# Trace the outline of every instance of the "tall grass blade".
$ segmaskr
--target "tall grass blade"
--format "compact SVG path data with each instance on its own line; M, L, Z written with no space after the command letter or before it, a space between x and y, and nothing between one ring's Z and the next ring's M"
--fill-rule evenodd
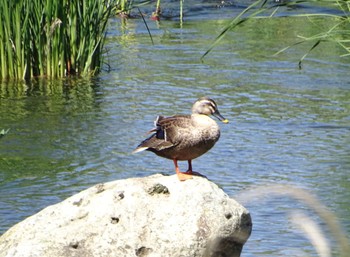
M115 7L115 0L63 0L59 1L43 0L1 0L0 5L0 54L0 80L9 79L29 79L37 76L55 78L75 74L85 76L93 75L100 70L103 62L103 51L107 22Z
M267 0L260 0L256 1L246 8L231 21L221 32L215 39L213 43L209 46L208 50L202 55L200 59L203 61L203 60L213 49L213 48L217 46L221 40L225 37L228 32L241 25L248 21L251 18L255 17L264 12L265 12L265 9L261 7L262 8L259 8L255 11L250 14L249 17L244 17L244 15L257 8L257 6L265 6Z
M299 69L303 68L302 67L302 64L303 60L307 57L310 52L318 46L321 42L321 40L318 40L308 51L308 52L303 55L299 61L298 64Z
M152 36L150 30L146 21L144 18L144 17L140 9L138 8L137 8L139 12L139 13L141 16L145 25L147 30L150 37L150 39L152 43L153 46L154 44L153 38Z
M315 42L309 51L300 58L299 63L299 68L301 68L301 63L310 53L315 47L318 47L321 41L327 41L336 43L344 49L346 53L340 56L350 56L350 41L349 43L350 31L349 27L350 23L350 1L342 0L312 0L308 1L302 0L286 1L268 6L266 1L259 0L254 2L234 18L232 20L222 31L216 38L213 43L209 46L208 50L202 55L201 60L212 51L212 50L228 32L240 26L249 20L255 18L271 18L277 14L281 6L292 7L302 3L312 3L318 4L322 3L328 5L332 4L340 10L342 14L322 13L310 13L291 15L295 17L307 17L313 24L317 26L317 22L311 21L311 17L326 17L333 18L337 23L329 29L325 30L319 26L321 33L307 37L303 37L301 41L292 44L278 51L275 55L279 54L296 45L306 42L311 41ZM265 14L272 10L270 16ZM259 17L260 13L265 15ZM345 26L345 30L341 28ZM345 37L345 40L340 38Z

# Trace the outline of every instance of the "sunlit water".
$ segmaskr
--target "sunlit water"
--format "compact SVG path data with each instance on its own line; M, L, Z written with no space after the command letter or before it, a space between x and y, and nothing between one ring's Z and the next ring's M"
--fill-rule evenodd
M131 152L153 126L153 120L158 114L167 115L189 113L192 104L198 97L208 95L217 101L221 114L230 120L230 124L221 124L221 139L211 151L193 162L194 168L222 187L232 197L251 186L280 183L292 185L309 190L337 215L344 231L350 234L350 98L349 61L338 57L342 51L334 45L326 44L312 52L304 62L302 71L298 69L298 59L309 49L310 44L294 48L276 57L271 56L283 47L296 41L295 35L316 32L315 28L305 20L287 18L249 23L243 28L230 33L202 62L200 58L227 21L217 19L217 14L223 13L223 17L229 17L240 9L229 8L224 11L215 9L207 20L201 20L202 8L187 17L181 27L177 18L157 22L148 21L154 42L154 46L141 19L128 20L122 25L119 19L111 20L108 38L106 61L109 71L103 71L95 80L38 81L28 85L0 84L0 130L10 128L10 133L0 140L0 233L5 232L12 225L46 207L95 184L123 178L147 176L156 173L174 174L173 164L148 152L132 155ZM317 255L308 241L288 219L288 212L297 209L304 210L319 223L323 224L307 206L285 197L275 197L265 201L243 203L251 213L253 221L253 232L243 251L242 256L302 256L306 252L311 256ZM181 164L181 168L186 170L186 163Z

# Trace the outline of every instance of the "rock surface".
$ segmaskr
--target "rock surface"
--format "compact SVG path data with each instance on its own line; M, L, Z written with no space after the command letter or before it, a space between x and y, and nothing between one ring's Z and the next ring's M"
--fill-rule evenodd
M239 256L243 246L250 234L252 226L251 219L248 211L234 200L229 198L218 186L204 178L198 177L182 182L178 181L176 176L163 176L159 174L144 178L134 178L99 184L81 192L57 204L48 207L12 227L0 237L0 256L22 257L53 257L64 256L88 257L92 256L101 257L107 256L150 257L219 257L232 257Z

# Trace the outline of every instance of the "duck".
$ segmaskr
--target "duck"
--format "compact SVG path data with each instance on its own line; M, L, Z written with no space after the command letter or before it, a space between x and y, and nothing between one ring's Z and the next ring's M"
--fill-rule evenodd
M176 115L168 117L158 115L154 123L156 127L149 131L150 136L141 142L132 153L142 152L146 150L152 152L161 157L172 160L175 166L175 171L179 180L184 181L193 177L193 175L204 176L199 173L192 170L192 160L204 154L211 149L220 138L220 129L216 121L209 116L213 116L223 123L230 122L220 114L218 107L215 101L208 97L202 97L195 101L192 107L192 114L188 115ZM186 172L179 171L178 161L188 161L188 168Z

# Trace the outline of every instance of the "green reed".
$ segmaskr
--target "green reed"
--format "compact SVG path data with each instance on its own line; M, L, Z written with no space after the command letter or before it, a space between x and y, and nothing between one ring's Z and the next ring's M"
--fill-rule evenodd
M1 0L0 5L0 53L0 80L9 79L28 79L34 77L48 77L52 78L75 74L85 76L94 74L99 71L102 65L103 49L107 22L114 8L114 0L63 0L59 1L45 0Z
M333 9L339 11L334 14L324 13L308 13L293 15L295 17L310 18L308 19L317 25L317 21L312 21L312 18L316 17L331 18L332 20L329 28L321 29L319 33L314 35L298 36L298 40L297 42L285 47L275 54L278 54L294 46L307 42L311 42L313 44L306 53L299 59L299 68L301 68L301 63L316 47L320 47L321 43L326 42L330 42L340 46L344 51L342 57L346 57L350 56L350 0L301 0L275 1L275 2L264 0L256 0L233 19L231 21L216 38L207 51L202 55L201 59L202 59L213 50L213 49L227 33L241 26L248 21L255 18L267 18L265 19L275 18L276 14L281 10L281 7L285 7L292 8L304 3L308 4L312 2L316 5L324 5L335 8Z

